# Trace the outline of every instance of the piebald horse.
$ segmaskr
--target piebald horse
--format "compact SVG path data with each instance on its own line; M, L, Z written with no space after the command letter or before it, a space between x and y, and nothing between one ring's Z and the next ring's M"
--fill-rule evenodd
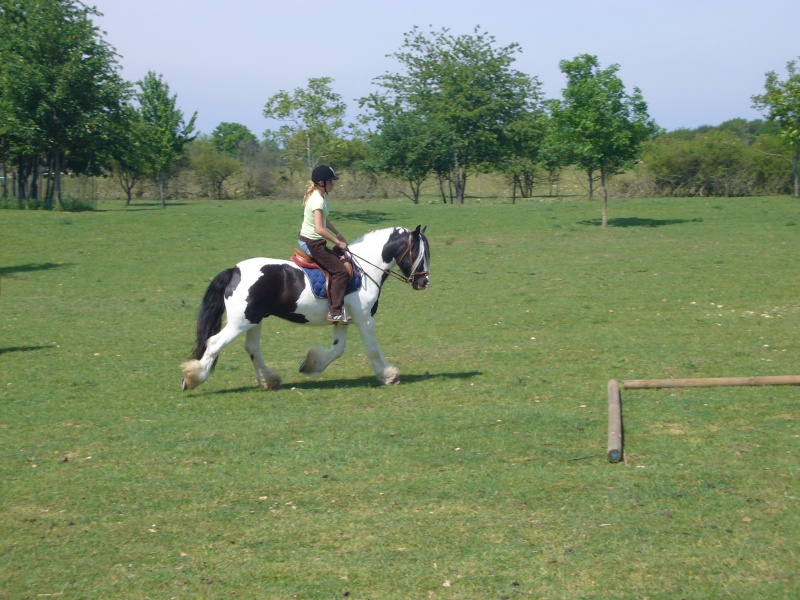
M183 372L182 390L194 389L206 381L221 351L243 333L246 334L244 346L254 365L258 384L262 389L276 389L281 383L280 376L265 364L260 347L261 324L266 317L275 316L295 323L313 325L327 325L334 331L331 348L316 347L309 350L299 371L309 375L318 374L344 353L349 324L331 324L327 320L328 300L315 297L308 276L304 269L290 261L270 258L251 258L219 273L211 282L205 293L198 315L196 345L190 359L181 365ZM383 384L399 383L399 370L385 359L377 343L374 320L382 287L389 275L396 276L417 290L425 289L430 285L429 271L430 249L422 227L418 226L415 230L395 227L372 231L349 244L349 251L361 273L361 287L345 295L345 311L359 331L376 376ZM391 270L396 266L402 271L402 276ZM222 328L223 314L226 322Z

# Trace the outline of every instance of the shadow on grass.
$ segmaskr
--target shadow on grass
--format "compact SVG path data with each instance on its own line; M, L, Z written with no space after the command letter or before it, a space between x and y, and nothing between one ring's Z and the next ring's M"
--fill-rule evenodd
M97 208L91 209L91 212L101 213L110 212L121 212L162 211L172 207L182 207L190 204L182 201L173 201L167 202L166 209L162 207L159 201L155 201L149 202L145 201L141 202L135 202L129 205L124 204L124 200L120 200L119 205L115 205L109 208Z
M46 262L48 263L30 263L21 265L5 267L0 267L0 276L9 276L18 273L23 273L34 272L66 267L72 265L69 263L61 264Z
M633 217L623 218L609 219L608 223L609 227L648 227L653 228L665 226L696 222L703 222L702 218L688 219L650 219ZM603 224L601 219L591 219L593 220L582 221L578 224L585 225L599 226Z
M18 352L24 352L40 350L45 349L52 348L52 346L21 346L17 347L10 347L4 348L0 347L0 356L7 353Z
M305 379L298 381L283 381L281 389L322 390L353 388L378 388L384 386L373 376L366 376L354 379ZM433 374L428 372L421 374L400 374L400 385L438 379L469 379L481 375L482 371L465 371L467 372ZM215 391L210 393L215 395L251 392L258 387L254 385Z
M371 210L362 210L364 211L353 212L344 214L344 213L341 214L340 219L352 220L364 223L370 225L379 225L384 224L391 215L390 213L386 212Z

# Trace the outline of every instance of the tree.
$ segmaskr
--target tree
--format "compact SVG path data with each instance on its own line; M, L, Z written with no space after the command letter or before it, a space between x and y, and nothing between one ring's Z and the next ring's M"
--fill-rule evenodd
M256 136L245 126L239 123L221 122L214 130L211 136L217 150L229 156L238 158L241 151L247 145L253 145L258 143Z
M652 137L658 132L658 128L647 112L647 106L639 89L634 87L632 95L627 94L624 85L617 75L618 64L601 70L597 57L583 54L570 61L560 61L560 69L567 77L567 85L563 92L563 99L552 101L552 116L558 135L568 142L572 163L587 172L590 189L590 199L593 195L594 174L599 172L603 193L603 208L602 227L608 227L608 203L607 180L609 176L623 172L632 165L640 155L643 142Z
M101 13L76 0L0 0L0 138L4 152L3 159L16 165L16 182L20 205L41 203L48 209L61 202L61 172L68 169L76 172L96 174L108 157L111 125L119 114L131 88L120 78L116 52L102 38L91 18ZM39 197L39 176L43 168L53 175L46 179L44 198Z
M522 113L518 119L510 124L507 133L509 143L500 167L512 183L512 204L516 201L517 189L524 199L532 196L536 180L537 169L539 165L541 152L547 127L546 115L538 111L527 111Z
M228 196L224 191L224 184L231 177L242 171L242 164L238 159L226 153L219 151L214 140L203 137L194 141L189 148L190 165L203 184L210 196L220 199Z
M388 117L388 109L384 109L383 118L379 121L377 130L369 136L369 156L366 165L369 170L390 175L409 185L410 194L401 188L400 192L415 204L419 202L421 187L423 183L433 171L445 171L447 167L437 168L436 159L447 155L448 143L446 130L436 125L433 118L411 111L400 111L394 117Z
M784 81L780 80L776 72L772 71L766 74L765 94L752 96L753 105L756 109L767 112L767 118L771 121L777 122L781 128L784 139L794 147L794 158L792 164L792 168L795 198L800 196L800 72L797 62L793 60L787 63L788 78Z
M520 49L518 44L497 48L493 37L475 28L473 35L451 36L447 30L424 32L416 27L406 34L401 50L391 55L401 63L404 72L380 76L373 81L384 89L360 101L370 112L366 119L377 123L377 130L391 132L404 128L405 113L415 114L419 124L433 128L434 132L421 136L428 141L436 140L435 149L443 154L431 156L429 162L438 166L436 172L453 186L457 203L463 203L469 174L496 167L507 155L510 144L510 126L527 112L536 110L540 98L539 81L511 68ZM411 155L408 163L416 163L418 158Z
M286 151L291 168L298 168L302 165L309 170L326 156L327 148L337 137L338 133L344 126L344 118L346 107L339 94L332 91L331 86L333 79L329 77L309 78L307 88L297 88L292 93L282 90L268 99L262 114L267 118L284 122L276 134L281 146ZM265 136L270 137L274 133L266 131Z
M549 187L549 194L558 196L561 173L570 163L571 157L569 144L559 135L552 118L548 118L545 124L545 130L539 150L538 161L542 168L547 172L547 176Z
M139 91L135 94L142 120L143 152L148 174L159 186L161 206L166 207L167 184L173 165L178 158L182 156L188 143L195 138L192 134L197 116L196 111L187 124L184 120L184 114L177 106L177 95L170 96L169 86L161 76L151 71L138 83Z
M145 154L145 130L142 114L129 104L124 107L121 117L114 125L115 142L111 151L113 176L119 183L126 195L126 206L131 204L133 188L147 175L147 164Z
M261 196L270 194L274 188L276 179L275 174L281 163L280 149L266 140L264 142L252 144L246 143L239 147L239 159L243 165L242 180L242 192L247 197Z

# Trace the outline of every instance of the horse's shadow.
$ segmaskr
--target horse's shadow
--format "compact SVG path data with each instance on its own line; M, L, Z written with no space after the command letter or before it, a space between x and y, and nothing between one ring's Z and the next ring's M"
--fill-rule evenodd
M281 389L287 389L314 390L318 391L351 388L376 388L385 387L373 376L366 376L354 379L305 379L297 381L283 381ZM469 379L481 375L482 371L468 371L466 372L447 373L401 374L400 385L436 379ZM253 391L255 386L247 386L214 391L210 393L216 395L240 393Z

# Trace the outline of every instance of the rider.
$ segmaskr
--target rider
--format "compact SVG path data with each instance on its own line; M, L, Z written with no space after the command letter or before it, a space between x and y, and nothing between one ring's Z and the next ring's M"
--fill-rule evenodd
M304 216L299 237L299 243L302 249L309 254L320 267L329 273L330 283L329 293L330 305L327 320L333 323L347 323L343 308L346 287L350 277L339 255L326 245L327 240L343 254L347 247L347 241L328 218L329 210L325 195L331 192L338 177L330 166L320 165L313 169L304 197Z

